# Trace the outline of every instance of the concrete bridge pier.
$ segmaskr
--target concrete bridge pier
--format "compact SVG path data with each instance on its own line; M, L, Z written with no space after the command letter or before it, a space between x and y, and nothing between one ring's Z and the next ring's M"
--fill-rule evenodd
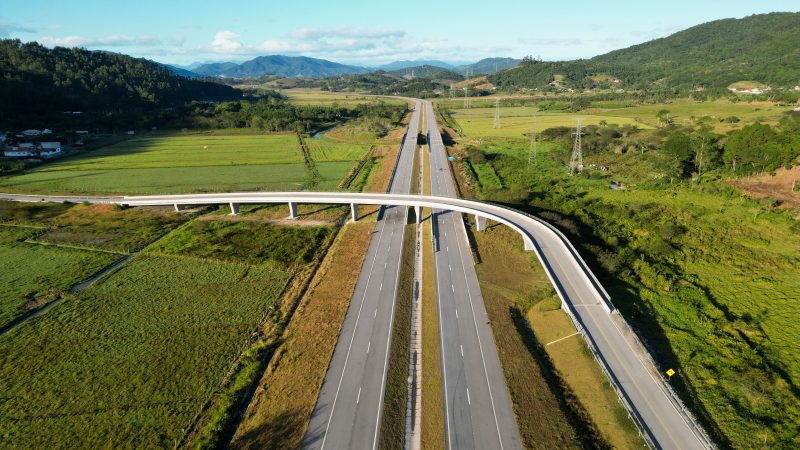
M477 231L484 231L486 228L486 224L487 220L484 216L475 215L474 217L475 219Z
M288 204L290 213L289 218L294 219L298 218L297 203L295 202L289 202Z
M240 212L239 204L237 203L230 202L229 204L230 208L230 215L238 215Z
M174 204L174 209L177 213L178 212L182 211L186 209L186 206L184 205L178 204Z
M358 208L357 204L354 203L350 203L351 214L351 218L352 222L356 222L358 219Z

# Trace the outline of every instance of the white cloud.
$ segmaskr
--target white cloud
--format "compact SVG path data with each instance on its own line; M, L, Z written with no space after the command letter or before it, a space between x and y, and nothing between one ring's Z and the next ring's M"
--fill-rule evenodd
M211 44L211 50L220 53L235 53L240 51L243 47L241 43L235 40L240 37L240 35L231 31L220 31L222 32L217 32Z
M23 27L4 22L0 22L0 38L8 37L13 34L24 33L35 33L37 30L27 27Z
M300 40L314 40L344 38L379 39L400 38L405 36L405 31L397 29L375 28L358 28L343 26L332 28L301 28L294 31L288 37Z
M97 37L74 36L56 37L46 36L37 40L42 44L49 47L59 46L70 47L120 47L133 46L152 47L161 45L161 41L158 37L150 35L131 36L125 35L109 35L111 36Z

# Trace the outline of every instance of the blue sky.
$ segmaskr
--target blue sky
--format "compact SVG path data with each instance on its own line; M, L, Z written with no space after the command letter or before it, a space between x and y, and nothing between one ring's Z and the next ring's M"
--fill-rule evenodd
M362 65L376 65L396 60L425 58L449 61L472 61L491 56L521 57L530 54L549 60L588 57L667 35L685 28L712 20L776 11L800 11L797 0L707 0L654 2L610 0L603 1L469 0L450 2L427 0L404 0L400 2L333 0L252 1L224 0L168 1L4 0L0 12L0 36L39 41L47 46L64 45L108 50L175 64L187 64L197 61L241 61L265 54L303 55Z

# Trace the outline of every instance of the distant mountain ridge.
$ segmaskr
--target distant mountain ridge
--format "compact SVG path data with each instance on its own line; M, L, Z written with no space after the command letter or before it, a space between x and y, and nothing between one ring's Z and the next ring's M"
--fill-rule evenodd
M467 68L470 69L470 73L476 75L485 75L512 68L517 66L523 60L506 57L494 57L492 58L486 58L474 63L453 68L455 71L463 73Z
M500 88L541 88L553 83L563 87L587 88L602 83L637 88L649 88L653 86L695 88L701 87L723 89L733 83L744 80L752 80L771 85L794 86L800 81L800 13L772 13L750 16L740 19L724 19L698 25L665 37L584 60L553 62L530 60L523 61L519 66L488 77L491 82Z
M349 74L365 73L369 70L362 67L341 64L326 60L302 56L266 55L268 56L260 56L240 64L229 62L204 64L194 68L193 72L204 76L238 78L254 78L269 74L285 77L314 78L319 78Z
M396 61L376 67L376 69L391 72L403 69L424 66L431 66L446 69L453 69L455 65L439 60L426 60L419 59L415 60L404 60Z
M400 77L409 78L429 78L446 79L459 80L464 79L463 74L460 74L453 70L427 64L419 66L403 68L390 71L387 72Z

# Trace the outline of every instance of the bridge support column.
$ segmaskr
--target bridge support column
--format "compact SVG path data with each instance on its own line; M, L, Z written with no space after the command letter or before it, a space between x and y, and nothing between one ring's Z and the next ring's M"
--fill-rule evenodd
M352 222L356 222L358 219L358 206L354 203L350 203L351 214L351 218Z
M177 213L178 212L185 210L185 205L175 204L174 205L174 209Z
M484 231L486 228L486 224L487 220L485 217L476 215L474 217L475 219L477 231Z
M238 215L240 212L239 205L240 204L231 202L230 204L229 202L230 211L230 215Z
M419 206L414 206L415 220L415 221L418 225L421 221L421 207Z
M293 202L289 202L288 204L290 213L289 218L294 219L298 217L297 207L297 203Z

